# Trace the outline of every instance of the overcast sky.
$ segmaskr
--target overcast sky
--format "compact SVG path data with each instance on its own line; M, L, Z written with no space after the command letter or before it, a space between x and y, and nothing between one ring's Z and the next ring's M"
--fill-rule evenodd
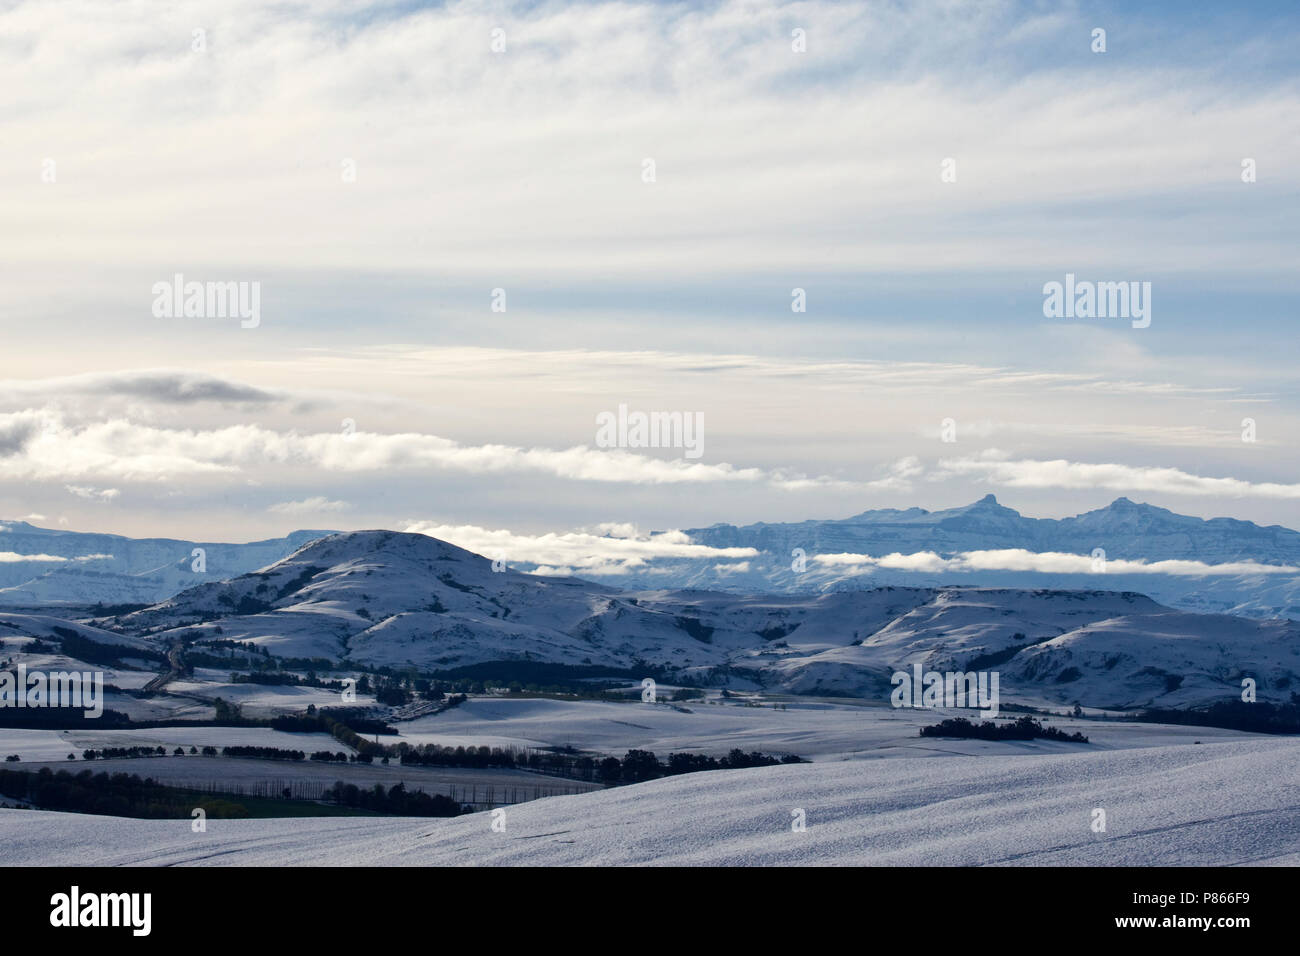
M224 0L211 3L15 3L0 11L0 245L4 366L0 376L0 516L58 528L243 541L305 528L429 527L536 535L622 524L643 530L850 515L870 508L963 505L988 493L1029 515L1062 517L1126 496L1188 513L1300 526L1296 388L1300 17L1293 5L1263 3L1191 17L1182 6L1032 3L266 3ZM1070 274L1087 281L1151 283L1149 327L1121 318L1045 318L1043 287ZM703 451L597 447L596 417L619 407L703 416ZM156 315L154 285L184 281L259 283L260 320Z

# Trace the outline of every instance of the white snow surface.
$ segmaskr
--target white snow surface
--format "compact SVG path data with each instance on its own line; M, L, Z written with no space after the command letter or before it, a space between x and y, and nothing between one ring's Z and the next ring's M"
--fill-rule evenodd
M145 821L23 810L0 810L0 843L6 865L592 865L1219 865L1300 863L1300 738L1268 738L1189 746L1102 751L1087 754L867 760L700 773L580 795L538 800L507 809L505 832L494 832L487 812L448 819L312 818L234 821L208 820L207 833L192 833L189 820ZM1093 810L1106 810L1106 833L1092 831ZM792 831L792 810L804 810L807 830Z
M1229 739L1254 739L1258 736L1226 729L1120 721L1038 716L1039 721L1069 734L1081 731L1091 743L1083 745L1046 740L1014 741L921 738L919 729L950 717L979 718L973 710L868 707L853 702L795 698L782 702L785 709L777 709L770 703L751 707L738 700L723 704L692 701L678 705L519 698L472 697L465 703L440 714L398 724L402 739L412 744L510 744L523 747L571 747L621 756L630 748L650 750L662 758L674 751L693 751L721 755L735 748L821 759L872 758L956 753L977 754L1077 753L1082 748L1135 748Z

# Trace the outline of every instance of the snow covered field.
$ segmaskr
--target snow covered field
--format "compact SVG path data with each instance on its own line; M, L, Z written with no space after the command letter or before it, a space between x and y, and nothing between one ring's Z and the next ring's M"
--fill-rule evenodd
M269 761L263 759L191 756L115 759L91 764L51 763L22 765L20 769L35 770L48 765L53 770L89 770L140 775L171 786L206 788L213 785L237 793L256 793L259 784L272 783L279 787L302 783L328 786L341 780L370 790L377 782L388 788L402 781L409 790L449 794L453 785L461 792L470 787L496 787L494 799L502 800L512 786L519 791L558 794L600 789L600 784L505 768L430 767L374 764L341 764L312 761Z
M715 696L713 704L697 701L672 705L536 698L476 697L443 713L396 724L401 736L380 736L381 743L396 743L535 748L566 747L618 756L633 748L650 750L662 757L673 751L691 751L722 755L735 748L823 760L968 754L1048 754L1258 738L1254 735L1225 729L1041 716L1040 721L1069 733L1081 732L1091 740L1088 746L1047 741L936 740L919 737L919 728L953 716L976 717L976 711L899 709L832 700L794 699L749 706L737 699L722 702ZM65 760L67 753L105 747L164 746L169 753L177 746L265 746L285 749L347 751L351 749L326 734L287 733L266 728L181 727L152 729L67 731L0 728L0 757L15 753L25 762Z
M822 759L923 755L938 753L1030 753L1079 752L1080 745L1044 741L1014 742L921 739L919 729L948 717L978 718L976 710L902 709L840 701L793 698L779 702L786 709L776 709L770 700L757 707L735 700L710 703L692 701L675 705L544 699L477 697L441 714L400 724L402 739L413 743L462 744L485 742L484 733L497 742L531 747L566 746L621 755L631 748L648 749L662 756L674 750L687 750L721 754L736 748ZM1080 731L1092 741L1089 749L1143 747L1254 736L1229 730L1052 717L1039 719L1068 733Z
M266 685L254 683L229 683L229 673L204 668L197 671L194 679L180 679L170 682L167 690L169 695L211 701L219 697L240 707L247 717L264 717L304 711L311 704L319 708L342 706L339 690L306 686ZM373 697L358 693L358 704L363 707L374 703Z
M1183 865L1300 864L1300 739L1258 738L1200 745L1097 751L1078 754L847 761L694 774L587 794L534 801L507 809L505 832L494 832L487 812L451 819L320 818L208 822L207 833L193 834L188 821L145 821L20 810L0 810L0 845L8 865L479 865L648 864L791 865ZM1095 809L1106 811L1106 832L1092 830ZM792 831L793 810L804 810L806 831Z
M65 761L68 769L84 769L80 756L84 750L108 747L165 746L169 754L175 747L234 746L260 746L303 751L309 754L318 750L351 753L352 749L325 733L290 733L264 728L218 727L179 727L148 729L108 729L100 731L0 728L0 755L17 754L23 762ZM122 761L100 761L90 766L112 772ZM70 751L78 756L76 763L65 760Z

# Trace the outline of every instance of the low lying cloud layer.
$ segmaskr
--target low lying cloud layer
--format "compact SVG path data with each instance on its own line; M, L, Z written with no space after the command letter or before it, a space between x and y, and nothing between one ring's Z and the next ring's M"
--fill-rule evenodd
M739 483L781 490L910 491L916 482L965 481L1011 488L1127 491L1229 498L1300 499L1300 484L1251 481L1234 477L1205 477L1172 467L1010 458L994 448L973 456L941 459L930 467L914 455L874 466L876 478L802 474L790 466L750 467L641 454L623 449L521 447L507 444L463 444L434 434L351 431L303 433L244 424L206 429L167 428L120 418L78 424L47 408L0 414L0 478L37 481L66 480L66 491L82 499L104 502L118 498L120 489L93 486L87 481L160 482L202 476L230 482L252 473L269 474L300 468L341 475L369 473L455 473L471 475L535 475L568 481L657 486ZM273 512L285 514L344 510L345 503L322 494L270 506Z
M1033 552L1023 549L999 549L963 552L947 558L931 551L904 554L896 552L877 557L852 553L820 554L811 559L820 565L832 568L872 568L923 573L1001 571L1078 575L1083 574L1150 574L1199 577L1213 575L1276 574L1300 574L1300 567L1243 561L1214 564L1185 560L1166 560L1151 562L1107 558L1099 563L1090 556L1058 552Z
M533 573L544 574L592 573L617 574L643 568L654 559L739 559L755 557L759 552L751 548L720 548L696 544L680 530L651 535L640 535L628 526L606 526L588 530L530 535L466 525L454 526L429 522L412 522L403 531L429 535L490 558L507 562L537 565Z
M70 558L42 553L32 554L26 554L3 550L0 554L0 563L21 563L25 562L52 563L83 562L110 559L114 556L110 554L92 554Z

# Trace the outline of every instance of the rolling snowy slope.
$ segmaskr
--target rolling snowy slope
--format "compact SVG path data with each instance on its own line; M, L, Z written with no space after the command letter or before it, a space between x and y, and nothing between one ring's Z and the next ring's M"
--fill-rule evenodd
M192 833L188 821L146 821L0 809L0 839L10 865L463 865L1219 865L1300 864L1300 739L1286 738L1056 756L992 756L845 762L699 773L586 794L545 799L508 808L505 832L494 832L486 812L450 819L315 818L241 821L210 820L205 834ZM1106 810L1106 832L1092 830L1095 808ZM806 831L792 831L793 810L804 810Z

